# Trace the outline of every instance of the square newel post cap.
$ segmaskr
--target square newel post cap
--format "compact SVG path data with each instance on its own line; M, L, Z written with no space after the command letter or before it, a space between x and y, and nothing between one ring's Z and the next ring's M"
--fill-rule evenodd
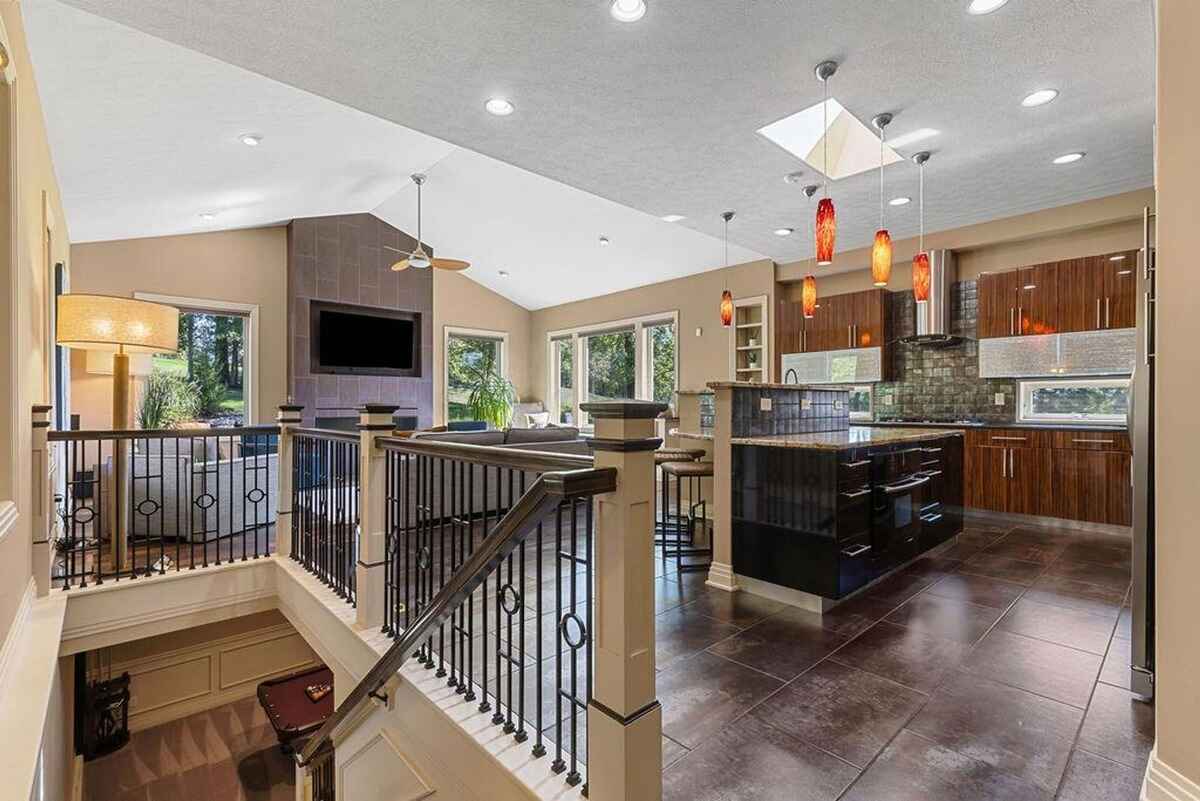
M598 422L597 433L602 433L601 428L607 423L607 432L611 436L590 438L585 441L593 451L635 452L656 450L662 442L658 437L645 437L644 433L653 433L649 422L656 419L668 408L667 404L647 401L612 401L580 404L580 408ZM615 421L643 421L631 429L624 424Z
M358 430L363 431L390 431L394 429L394 414L401 407L391 404L369 403L359 407L359 419Z
M37 404L32 406L32 424L34 428L48 428L51 422L50 418L50 414L53 408L51 405L43 404Z
M668 404L649 401L610 401L606 402L592 402L580 404L580 408L595 418L610 419L655 419L668 409Z
M305 406L297 404L287 403L278 405L277 422L283 424L300 423L302 420L302 412Z

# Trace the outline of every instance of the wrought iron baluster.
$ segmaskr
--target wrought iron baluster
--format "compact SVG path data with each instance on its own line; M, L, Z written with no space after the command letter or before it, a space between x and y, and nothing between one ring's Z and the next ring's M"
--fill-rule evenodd
M563 758L563 739L562 726L563 720L562 703L563 699L562 676L563 639L564 633L564 619L562 605L563 595L562 578L563 514L562 503L556 507L555 534L555 586L556 604L555 681L555 758L550 769L556 774L562 773L566 768Z

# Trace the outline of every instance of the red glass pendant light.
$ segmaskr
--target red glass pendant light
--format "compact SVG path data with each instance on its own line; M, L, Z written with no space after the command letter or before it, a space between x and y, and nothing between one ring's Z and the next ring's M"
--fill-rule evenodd
M812 275L808 275L803 279L802 290L802 301L803 315L805 319L812 319L815 315L818 300L816 276Z
M734 306L732 293L727 286L722 292L719 310L722 327L728 328L733 324ZM732 210L721 213L724 224L724 260L725 268L729 267L728 250L728 225L735 214Z
M891 236L884 223L884 143L885 129L892 119L892 114L882 113L873 118L872 122L879 134L880 142L880 226L876 233L872 250L871 269L873 282L876 287L886 287L890 279L893 257Z
M931 155L927 150L913 155L913 161L919 166L919 215L920 223L919 252L913 257L912 268L912 277L914 297L917 302L924 302L929 300L931 288L931 270L929 257L923 245L924 224L923 172L925 164Z
M815 72L817 78L823 83L824 89L822 142L823 146L823 196L818 204L815 222L815 239L816 261L819 266L826 266L832 264L836 241L836 211L833 202L828 193L828 133L829 129L828 118L828 81L836 72L838 64L832 61L826 61L817 65Z

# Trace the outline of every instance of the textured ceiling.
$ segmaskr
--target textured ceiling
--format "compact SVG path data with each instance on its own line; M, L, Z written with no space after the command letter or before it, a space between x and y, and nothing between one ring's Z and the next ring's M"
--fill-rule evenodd
M786 262L811 253L806 237L777 238L770 231L781 226L809 227L799 188L780 179L802 163L755 133L759 127L820 101L821 88L810 72L818 61L832 57L842 64L830 90L861 121L883 110L895 113L891 138L925 126L943 133L912 148L935 151L927 170L927 230L939 230L1147 186L1152 183L1153 33L1150 0L1012 0L995 14L977 17L964 14L965 0L724 0L653 0L643 21L625 25L610 19L605 0L481 0L381 2L369 0L68 0L72 5L649 214L687 214L684 225L719 236L721 210L738 209L730 238L752 251ZM839 206L839 248L867 245L878 222L878 176L868 173L834 183L832 193ZM916 195L916 168L906 161L887 169L888 194ZM896 237L916 233L917 207L888 208L888 223ZM1036 110L1018 104L1029 90L1050 86L1063 92L1056 102ZM483 113L483 100L498 93L512 99L518 111L505 119ZM1063 168L1049 165L1053 155L1086 149L1088 158ZM532 218L526 224L544 237L555 235ZM459 247L435 241L448 256Z

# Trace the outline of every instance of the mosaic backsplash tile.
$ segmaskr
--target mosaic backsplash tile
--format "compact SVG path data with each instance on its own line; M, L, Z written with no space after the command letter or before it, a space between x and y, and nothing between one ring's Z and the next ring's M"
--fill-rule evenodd
M733 392L733 415L732 436L766 436L778 434L797 434L849 430L849 414L848 389L810 389L736 388ZM771 399L771 411L762 411L763 399Z

